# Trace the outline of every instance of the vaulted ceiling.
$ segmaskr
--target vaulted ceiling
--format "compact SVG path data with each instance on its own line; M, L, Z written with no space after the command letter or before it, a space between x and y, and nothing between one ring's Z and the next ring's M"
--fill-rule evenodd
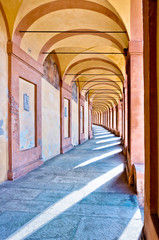
M1 0L2 5L8 22L11 39L25 51L42 65L48 53L54 51L57 55L60 65L62 80L71 85L73 80L78 82L80 90L83 95L87 93L90 99L93 103L93 107L94 111L104 111L109 107L117 104L122 97L123 85L125 70L125 60L124 51L128 46L130 30L130 0L42 0ZM41 31L39 32L24 32L26 31ZM52 31L48 33L42 31Z

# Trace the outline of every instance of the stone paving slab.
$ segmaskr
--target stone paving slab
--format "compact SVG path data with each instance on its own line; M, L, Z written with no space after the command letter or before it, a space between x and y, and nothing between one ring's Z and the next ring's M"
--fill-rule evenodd
M105 205L115 206L136 207L138 206L138 203L136 197L137 196L125 194L113 193L106 193L108 194L96 192L87 196L87 197L80 201L80 203L85 204Z
M118 240L121 235L122 237L122 234L129 223L130 222L126 219L116 219L108 218L94 217L96 218L88 217L83 217L79 225L75 236L73 240ZM138 232L136 227L136 225L134 230L133 228L130 232L130 236L127 235L127 240L132 239L136 240L138 239L138 235L136 233ZM141 225L138 225L139 228L141 228ZM133 239L132 236L132 231L133 233Z
M64 214L70 214L84 216L100 216L112 218L126 218L131 219L137 210L139 208L135 207L116 206L103 205L87 204L78 204L80 203L76 204L63 213Z
M4 203L0 205L0 211L2 212L7 211L20 212L18 211L23 212L36 212L38 213L44 210L51 205L51 203L46 201L47 202L42 201L44 202L33 201L23 200L13 200L11 199L4 202Z
M120 152L114 154L114 151L122 150L122 146L118 144L120 140L113 135L103 128L95 126L94 129L95 138L81 145L74 148L63 155L59 155L43 164L43 165L24 176L12 182L8 181L0 185L0 240L5 239L12 234L14 240L20 239L35 240L103 240L113 240L117 239L124 240L137 240L142 227L141 215L136 213L139 209L136 196L132 188L127 186L126 176L124 171L114 176L110 180L106 180L102 176L107 177L108 173L119 166L124 164L125 159L124 155ZM19 237L23 228L26 230L24 239ZM28 236L30 227L34 229ZM116 143L116 146L108 146ZM106 158L105 154L110 154ZM98 147L104 147L99 150ZM102 179L103 183L98 180ZM43 220L45 224L42 224ZM141 214L143 215L142 209Z
M27 222L34 218L37 214L37 213L19 212L9 212L5 211L7 212L0 212L0 240L4 240L17 230L21 227Z
M11 188L3 187L2 189L1 187L0 193L1 191L0 199L4 199L8 200L13 199L11 200L16 199L17 201L17 199L21 200L23 199L27 200L31 200L38 196L42 191L42 190L33 189L19 188L13 188L15 189Z
M81 217L72 215L61 215L54 220L50 222L45 226L41 229L36 232L36 233L31 235L31 236L26 238L26 240L34 240L45 239L68 240L73 239L77 229L79 223L81 219ZM56 228L56 232L55 230Z

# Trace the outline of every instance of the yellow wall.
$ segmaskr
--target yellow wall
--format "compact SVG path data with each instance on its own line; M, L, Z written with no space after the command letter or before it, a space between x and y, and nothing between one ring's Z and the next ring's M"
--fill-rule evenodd
M6 180L7 179L8 163L8 114L8 60L7 51L6 46L7 48L7 35L4 21L0 10L0 60L0 109L0 182L2 182Z
M88 101L85 101L84 114L84 126L85 140L88 140Z
M78 121L79 123L78 118L79 117L78 110L78 102L76 103L73 99L72 102L72 145L78 145L79 133L79 125Z
M60 91L58 90L49 83L44 79L42 79L42 156L44 160L50 159L51 158L59 154L60 152Z
M22 79L19 79L19 105L20 131L20 150L23 150L35 147L35 85L26 81ZM29 111L24 110L24 94L27 94L29 98Z

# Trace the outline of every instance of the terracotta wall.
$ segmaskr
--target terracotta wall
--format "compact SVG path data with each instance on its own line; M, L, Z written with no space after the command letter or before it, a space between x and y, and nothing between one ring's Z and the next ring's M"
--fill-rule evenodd
M51 158L59 154L60 152L60 91L44 79L42 77L42 156L44 160L46 160Z
M7 179L8 163L8 64L7 45L7 34L5 24L0 10L0 60L0 109L0 182L2 182Z
M8 57L9 75L8 79L9 85L9 111L8 115L9 119L8 131L9 149L8 153L9 155L9 164L8 179L12 180L23 175L29 171L33 169L42 164L41 155L42 142L41 135L41 84L42 66L39 64L28 55L16 45L13 42L9 41L7 45ZM35 147L25 150L20 150L20 132L19 103L20 105L19 98L19 91L20 87L19 82L19 78L24 79L30 83L35 85L36 92L35 105Z

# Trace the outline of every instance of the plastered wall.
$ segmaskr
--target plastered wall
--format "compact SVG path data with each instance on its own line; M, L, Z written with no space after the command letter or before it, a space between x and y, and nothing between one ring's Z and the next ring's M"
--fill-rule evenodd
M50 159L51 158L59 154L60 154L60 91L57 89L44 79L42 77L42 156L44 160Z
M85 101L84 110L84 126L85 140L88 140L88 101Z
M24 150L29 149L35 147L35 85L24 80L20 78L19 81L19 105L20 131L20 150ZM28 102L29 103L25 103L23 102L27 100ZM28 101L26 98L25 100L25 95L28 99Z
M7 178L8 164L8 65L7 46L7 36L5 24L0 10L0 62L1 60L0 69L0 182L4 182Z
M79 120L78 107L78 102L75 102L73 99L72 101L72 144L73 146L78 145L79 133L79 122L78 118Z

